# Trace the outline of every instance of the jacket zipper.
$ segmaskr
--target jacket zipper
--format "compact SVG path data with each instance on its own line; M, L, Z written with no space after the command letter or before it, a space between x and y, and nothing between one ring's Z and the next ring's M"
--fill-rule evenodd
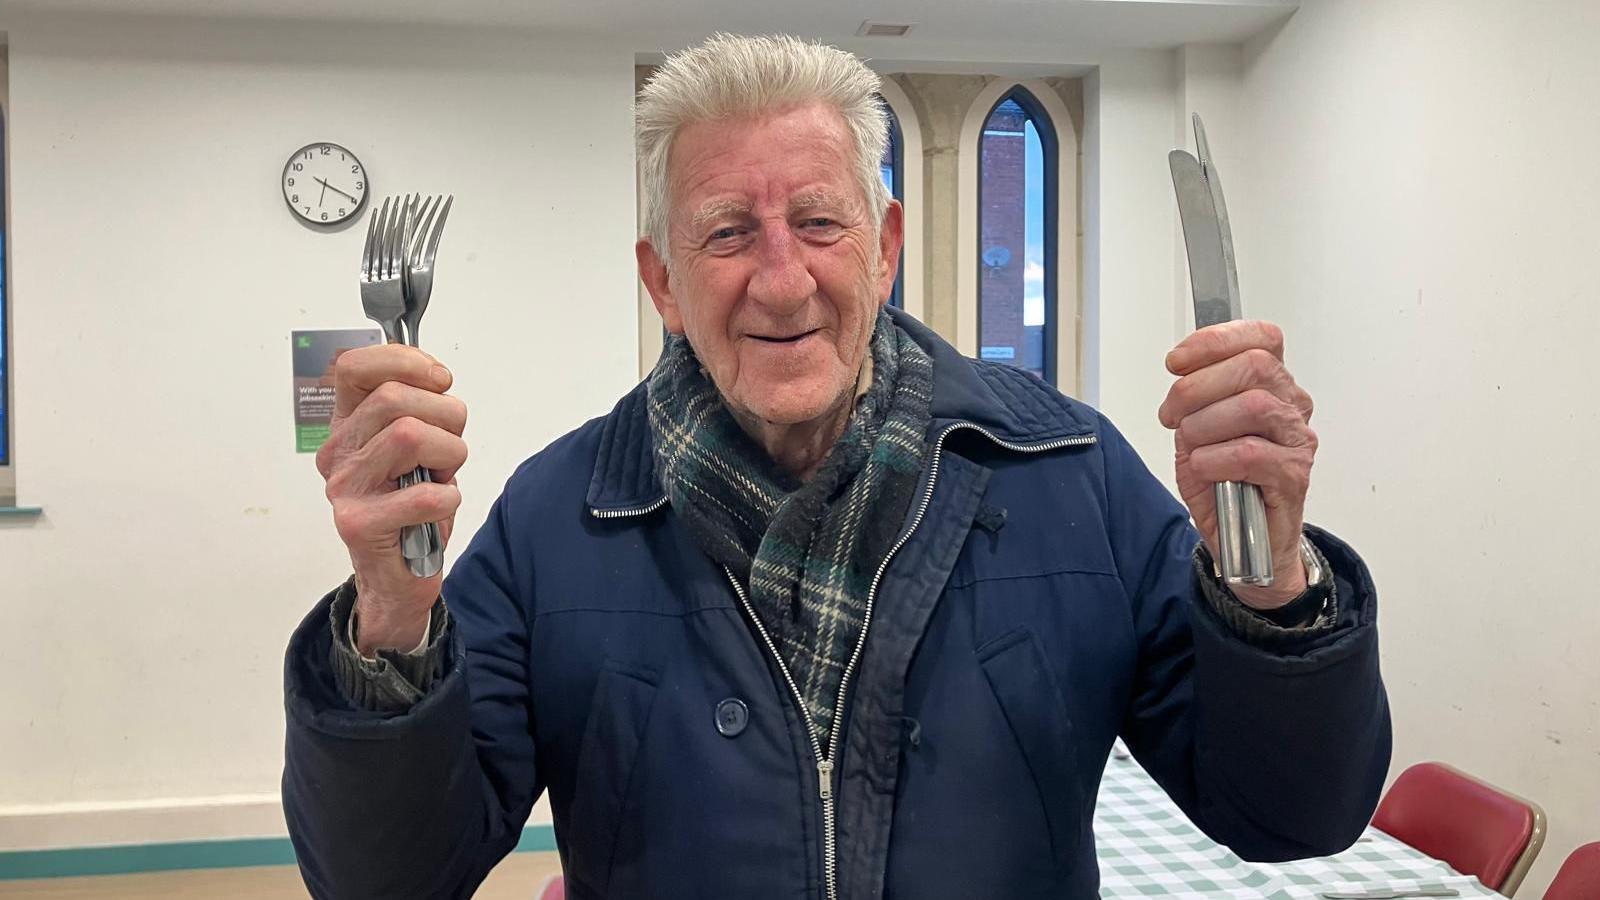
M838 900L835 813L832 779L838 751L844 703L850 682L864 649L872 615L876 593L889 563L922 523L929 508L940 468L940 452L947 437L956 430L967 429L977 431L999 446L1018 452L1030 453L1045 452L1066 447L1093 444L1098 438L1094 435L1080 436L1031 445L1021 445L1002 440L986 429L968 422L956 422L943 429L938 435L932 448L929 478L912 521L886 555L876 572L869 588L861 631L842 677L834 708L834 715L827 755L823 754L813 718L786 663L778 653L767 630L753 609L743 586L725 565L724 572L785 680L800 712L815 755L824 828L824 876L827 900Z
M850 682L864 649L871 621L876 593L889 563L915 532L925 518L939 474L942 445L952 432L964 429L976 431L1000 447L1021 453L1040 453L1068 447L1095 444L1098 436L1092 434L1058 439L1036 444L1017 444L1003 440L985 428L969 422L954 422L938 434L932 447L929 478L912 521L886 555L876 572L869 588L861 631L842 677L834 708L834 722L826 755L816 735L815 721L786 663L778 652L769 633L755 612L743 586L725 565L723 569L742 606L787 684L805 725L816 763L824 832L824 876L827 900L837 900L837 856L833 786L834 763L838 750L843 707ZM595 517L609 519L648 514L666 505L669 500L664 496L647 506L632 509L591 511Z
M620 518L643 515L656 511L668 503L668 499L665 495L647 506L629 509L617 509L605 510L594 509L590 512L595 518L606 519Z

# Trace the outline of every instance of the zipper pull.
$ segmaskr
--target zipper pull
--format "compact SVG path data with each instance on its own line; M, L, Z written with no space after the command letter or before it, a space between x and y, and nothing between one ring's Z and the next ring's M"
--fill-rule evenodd
M817 764L821 800L832 800L832 790L831 779L834 766L832 760L820 759Z

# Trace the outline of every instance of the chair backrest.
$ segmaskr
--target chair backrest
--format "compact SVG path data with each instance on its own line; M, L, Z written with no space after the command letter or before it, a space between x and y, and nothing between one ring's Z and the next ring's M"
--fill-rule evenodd
M539 900L564 900L565 896L563 876L557 875L551 877L545 884L538 895Z
M1526 874L1544 839L1544 813L1538 806L1470 776L1446 764L1425 761L1404 771L1385 795L1374 816L1373 826L1425 853L1442 860L1460 872L1478 877L1489 888L1511 896Z
M1593 900L1600 897L1600 841L1580 846L1569 855L1544 895L1544 900Z

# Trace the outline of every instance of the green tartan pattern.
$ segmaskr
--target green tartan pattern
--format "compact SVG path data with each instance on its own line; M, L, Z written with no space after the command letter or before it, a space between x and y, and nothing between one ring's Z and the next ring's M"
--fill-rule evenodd
M829 741L842 676L864 627L871 584L904 519L923 468L932 388L932 360L880 311L869 348L873 365L871 384L859 398L844 431L814 475L803 483L777 467L760 446L741 429L683 335L670 336L649 381L649 414L659 476L675 513L685 519L699 546L746 587L752 608L791 674L823 745Z

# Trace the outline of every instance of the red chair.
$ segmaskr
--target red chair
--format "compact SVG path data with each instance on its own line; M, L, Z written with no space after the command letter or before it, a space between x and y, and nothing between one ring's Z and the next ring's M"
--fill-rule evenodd
M1484 885L1509 897L1522 882L1542 846L1545 836L1545 817L1542 808L1439 762L1417 763L1402 773L1385 795L1372 822L1376 828L1433 857L1443 860L1460 873L1476 876Z
M564 900L565 896L563 878L559 875L551 877L545 884L538 895L539 900Z
M1600 897L1600 841L1578 847L1569 855L1544 895L1544 900L1593 900Z

